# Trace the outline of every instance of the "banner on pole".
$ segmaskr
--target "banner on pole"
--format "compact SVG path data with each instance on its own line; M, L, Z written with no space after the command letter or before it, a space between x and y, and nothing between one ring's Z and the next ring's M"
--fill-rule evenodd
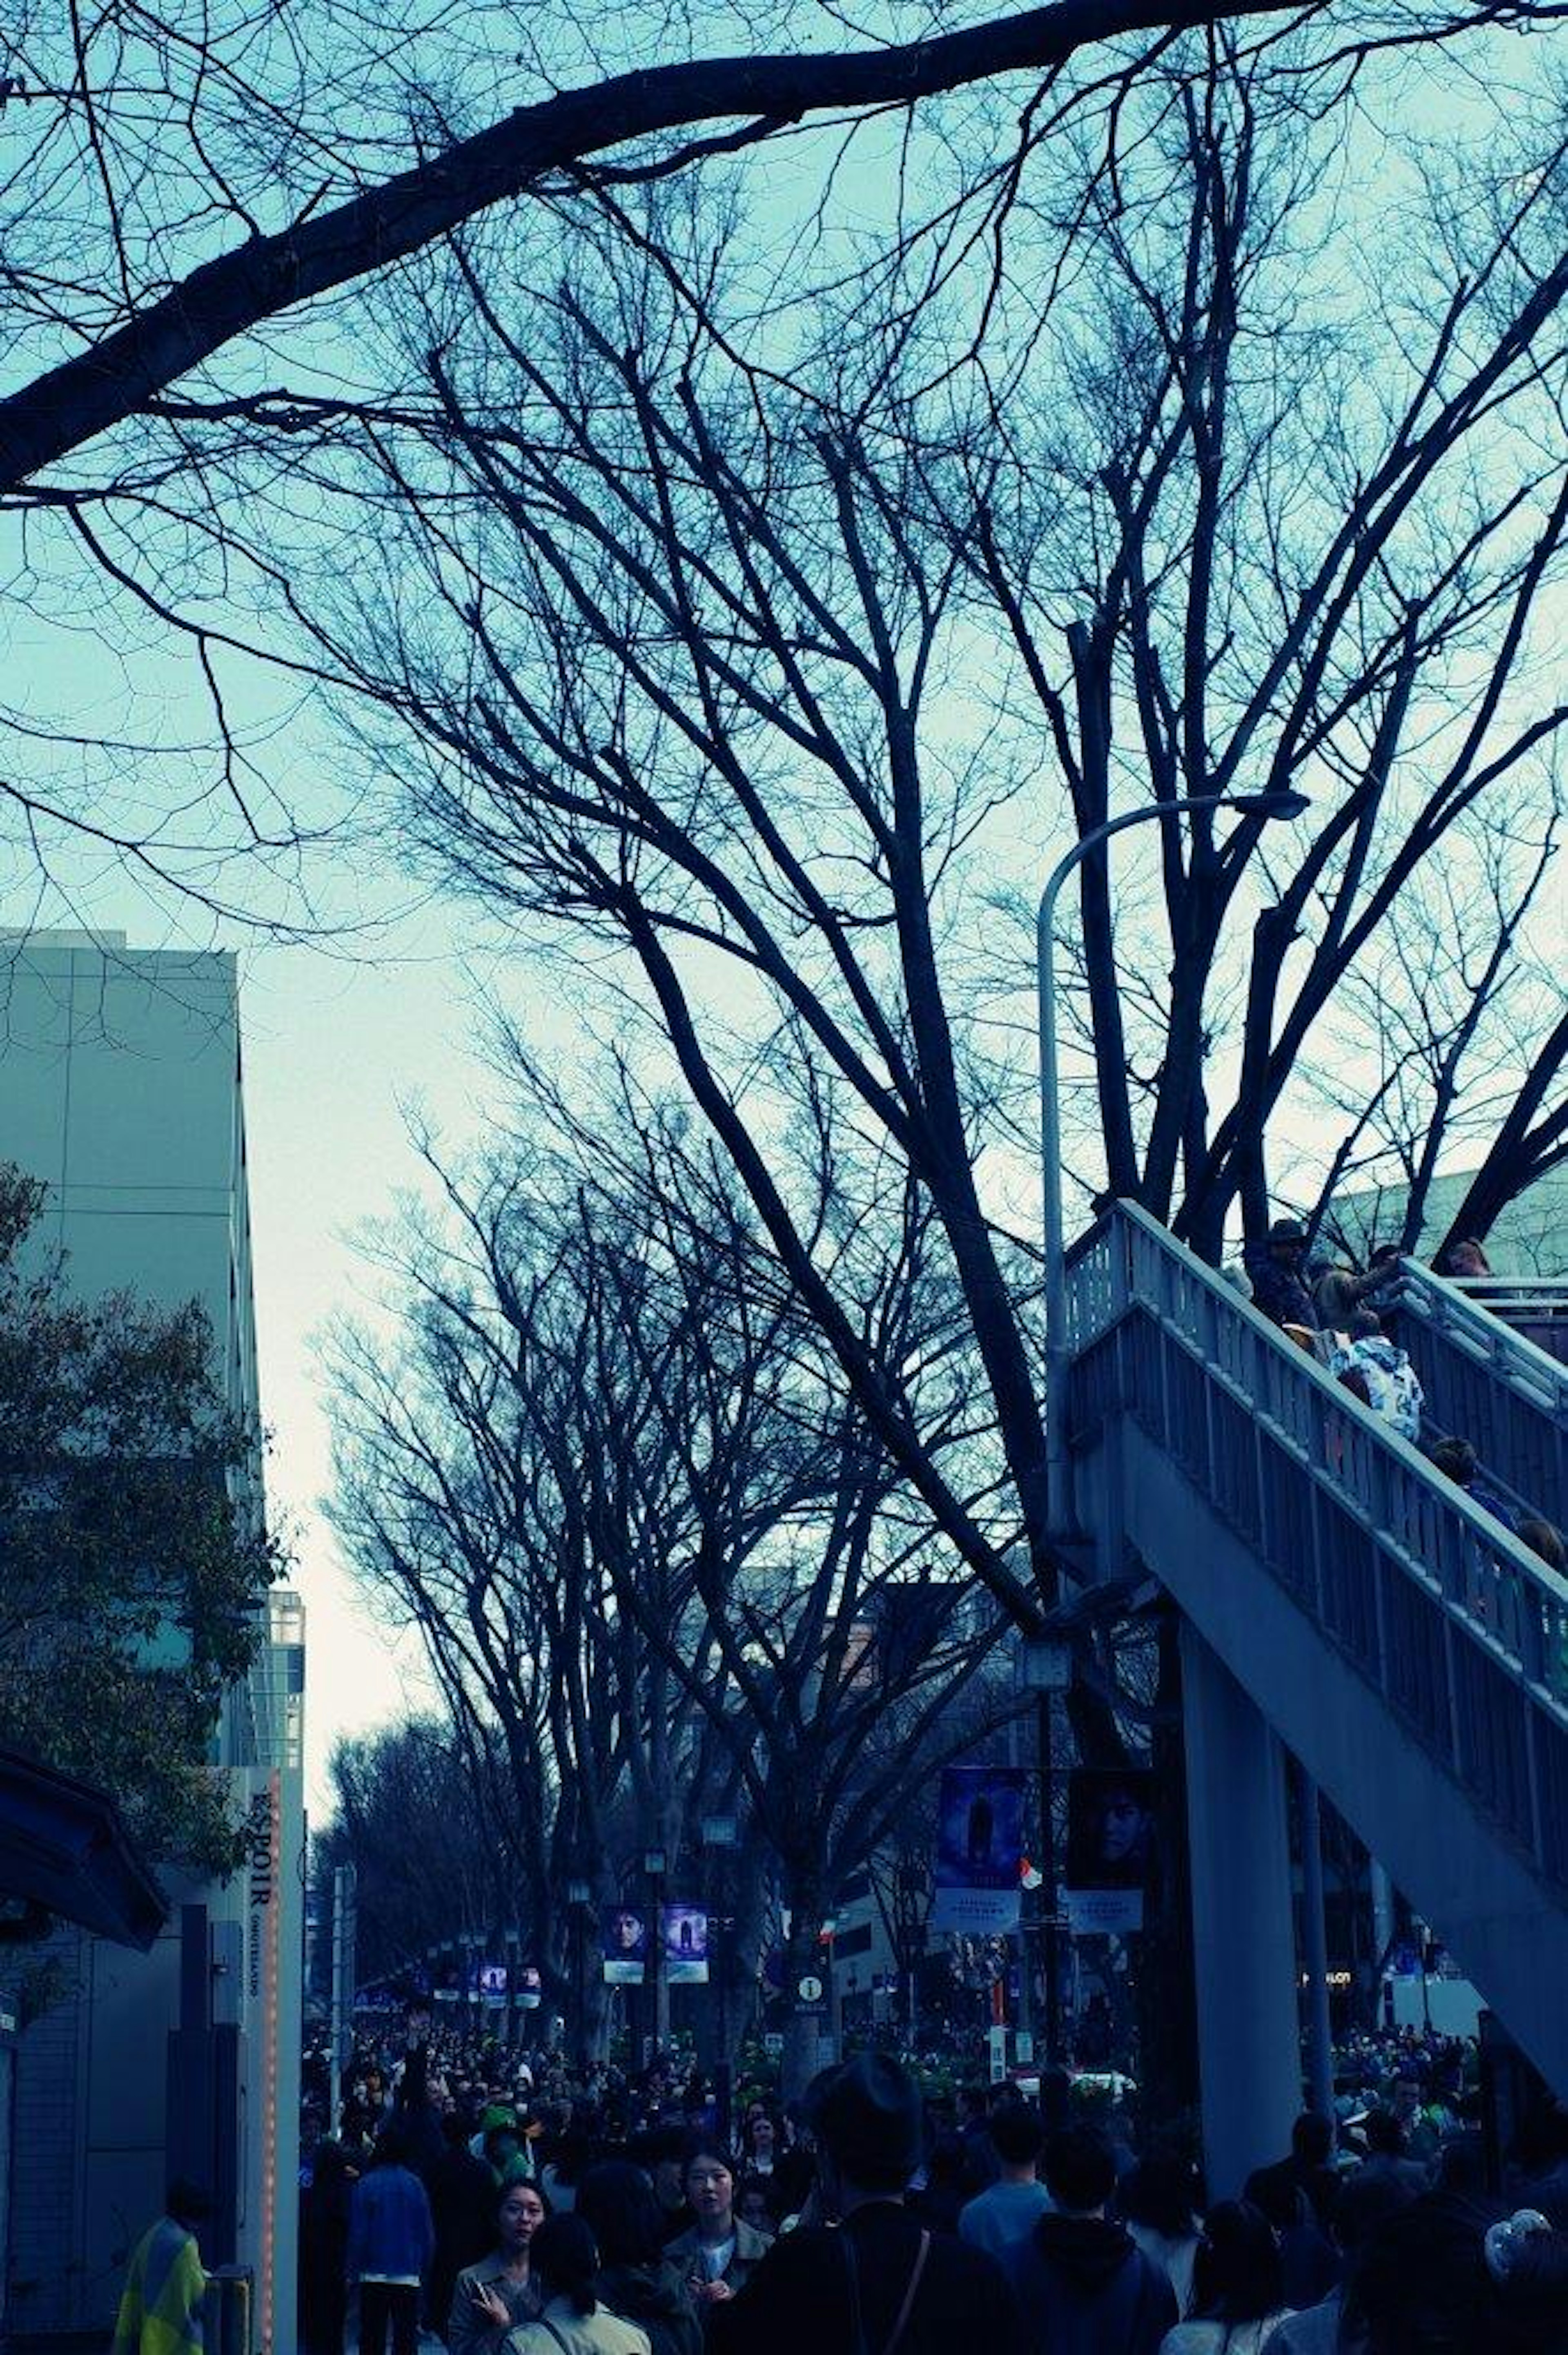
M708 1916L705 1910L680 1902L671 1902L660 1908L665 1974L668 1984L706 1984L708 1980Z
M601 1948L604 1979L608 1984L641 1986L644 1980L649 1945L649 1923L646 1913L630 1904L606 1908L601 1918Z
M1016 1931L1020 1921L1020 1872L1023 1844L1024 1799L1028 1778L1025 1769L1001 1766L949 1766L942 1769L934 1901L929 1923L934 1929L993 1935Z
M1069 1774L1065 1910L1074 1933L1123 1933L1139 1931L1144 1927L1146 1899L1153 1891L1156 1864L1153 1773L1147 1769L1077 1769Z

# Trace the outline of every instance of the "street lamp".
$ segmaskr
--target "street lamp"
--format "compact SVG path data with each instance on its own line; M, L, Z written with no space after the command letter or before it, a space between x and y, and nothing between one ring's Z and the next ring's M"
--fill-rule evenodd
M731 2126L732 2086L728 2045L727 1994L729 1953L725 1936L729 1855L738 1843L738 1820L734 1814L726 1812L703 1817L700 1828L703 1847L716 1857L715 1890L718 1903L709 1918L709 1966L715 1981L716 2059L714 2074L715 2100L715 2128L722 2143L727 2145Z
M1230 808L1270 818L1298 818L1309 805L1308 797L1290 790L1255 794L1214 794L1148 803L1099 825L1082 837L1050 872L1039 901L1036 932L1037 1019L1040 1068L1040 1135L1044 1192L1047 1525L1051 1536L1069 1535L1075 1526L1065 1416L1069 1358L1065 1329L1066 1305L1054 964L1054 922L1057 895L1070 873L1109 837L1137 824L1199 810Z
M573 1878L567 1882L566 1894L569 1915L573 1995L577 2049L586 2069L588 2055L586 1962L587 1915L593 1895L591 1885L585 1878Z

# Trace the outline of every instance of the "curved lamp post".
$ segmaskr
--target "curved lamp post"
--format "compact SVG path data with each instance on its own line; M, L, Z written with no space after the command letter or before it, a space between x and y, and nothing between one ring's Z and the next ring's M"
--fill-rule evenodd
M1094 827L1073 846L1050 873L1039 900L1036 932L1037 1018L1040 1067L1040 1141L1043 1169L1045 1337L1046 1488L1048 1530L1052 1536L1067 1536L1075 1526L1065 1413L1070 1358L1065 1333L1066 1304L1054 962L1054 924L1057 896L1067 877L1107 838L1135 825L1197 810L1230 808L1274 818L1295 818L1310 806L1308 797L1289 790L1271 793L1198 795L1143 805Z

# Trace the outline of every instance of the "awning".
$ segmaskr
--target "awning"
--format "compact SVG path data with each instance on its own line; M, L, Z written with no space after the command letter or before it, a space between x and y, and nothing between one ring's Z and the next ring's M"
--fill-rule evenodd
M168 1902L136 1852L112 1801L100 1790L57 1772L32 1756L0 1745L0 1897L17 1898L121 1944L146 1951L153 1945L169 1913Z

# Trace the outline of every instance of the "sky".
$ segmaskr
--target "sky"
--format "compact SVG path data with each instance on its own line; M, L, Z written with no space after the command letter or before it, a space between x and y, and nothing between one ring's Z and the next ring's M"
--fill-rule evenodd
M417 1099L440 1126L464 1140L476 1125L482 1078L471 1054L475 980L448 931L431 918L368 957L349 959L296 943L268 944L242 954L241 1010L261 1406L272 1440L268 1469L270 1511L297 1550L294 1580L308 1610L307 1797L313 1816L324 1809L326 1760L334 1739L382 1723L418 1699L418 1649L411 1638L397 1645L359 1598L321 1508L331 1480L331 1441L320 1356L323 1326L337 1312L375 1314L375 1281L355 1257L354 1234L418 1179L402 1109Z
M460 1146L480 1135L495 1085L475 1054L479 1005L498 978L524 1016L552 1019L526 969L473 936L472 920L458 906L406 909L371 932L334 941L331 917L360 896L365 844L319 858L326 940L276 940L183 915L175 903L148 898L111 861L68 877L65 902L39 904L24 860L0 880L0 924L91 922L125 930L133 947L221 944L239 951L261 1397L273 1444L268 1479L273 1517L296 1545L296 1581L310 1613L309 1782L313 1811L322 1809L324 1758L334 1737L383 1721L418 1697L418 1661L374 1624L355 1593L320 1508L331 1477L329 1433L321 1379L321 1335L328 1320L374 1290L352 1247L355 1230L387 1212L420 1173L405 1128L405 1108L416 1103ZM65 788L93 808L108 767L122 797L145 764L147 802L156 803L162 773L182 774L182 742L208 733L209 715L190 702L186 647L166 658L143 617L125 620L65 531L51 542L45 516L0 527L0 564L21 591L8 604L10 667L26 713ZM283 785L314 768L330 792L333 760L319 726L302 728L282 756ZM253 711L259 735L298 726L282 692L272 711ZM388 874L370 895L397 902L407 892ZM806 155L784 149L774 171L805 170ZM71 749L109 739L108 753Z

